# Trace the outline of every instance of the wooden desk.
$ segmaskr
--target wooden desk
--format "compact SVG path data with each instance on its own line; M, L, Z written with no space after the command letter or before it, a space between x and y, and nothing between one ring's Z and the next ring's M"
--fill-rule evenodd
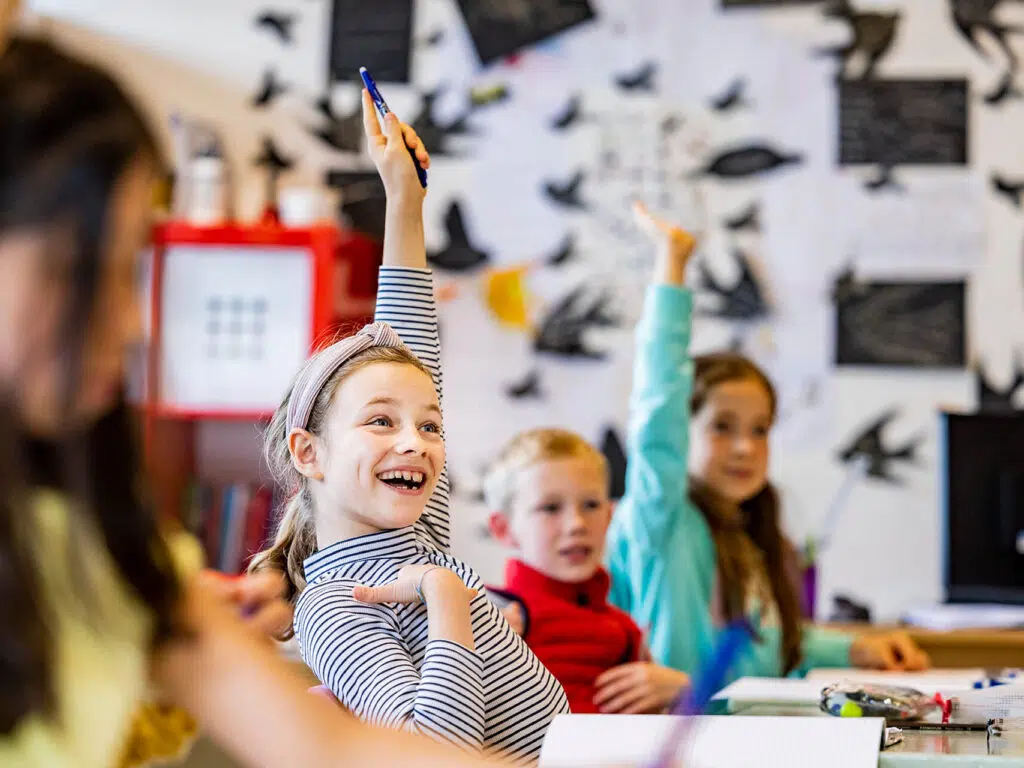
M901 631L906 633L929 654L934 666L938 668L982 668L991 669L1011 667L1024 667L1024 630L963 630L940 632L909 627L881 627L870 625L835 626L840 631L856 633L891 631Z

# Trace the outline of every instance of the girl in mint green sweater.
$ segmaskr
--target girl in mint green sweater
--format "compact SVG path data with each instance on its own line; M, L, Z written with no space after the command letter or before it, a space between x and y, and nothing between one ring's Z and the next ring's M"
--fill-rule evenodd
M649 631L649 645L657 662L692 674L710 649L722 624L743 614L760 617L760 642L732 669L732 676L780 676L815 666L854 666L913 669L927 667L928 657L904 634L854 637L804 626L795 576L796 555L781 531L778 496L767 477L770 430L776 414L776 397L769 379L753 363L739 355L719 354L690 359L689 350L692 295L683 285L686 264L696 242L690 234L657 220L638 205L639 221L659 244L658 264L638 328L630 413L628 465L625 494L614 515L607 542L613 601Z

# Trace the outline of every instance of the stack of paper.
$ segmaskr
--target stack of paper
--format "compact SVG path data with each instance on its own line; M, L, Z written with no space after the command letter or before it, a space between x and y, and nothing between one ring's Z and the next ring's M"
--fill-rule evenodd
M753 705L766 705L790 708L796 706L804 706L815 709L819 706L822 690L827 684L820 681L804 679L744 677L734 682L720 691L712 698L716 701L727 701L731 712Z
M686 768L820 768L875 768L878 764L884 720L861 718L700 717L689 723L691 729L677 759ZM667 716L568 715L558 717L550 727L540 758L540 768L620 768L651 765L682 718Z

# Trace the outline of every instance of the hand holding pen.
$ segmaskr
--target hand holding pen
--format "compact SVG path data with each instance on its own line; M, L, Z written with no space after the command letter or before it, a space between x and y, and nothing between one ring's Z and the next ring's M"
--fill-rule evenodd
M398 120L388 107L374 81L365 68L360 68L360 74L365 86L362 97L364 127L368 140L368 148L389 195L399 192L415 182L422 195L427 186L427 169L430 164L429 155L418 136L412 128ZM383 132L378 120L383 123Z

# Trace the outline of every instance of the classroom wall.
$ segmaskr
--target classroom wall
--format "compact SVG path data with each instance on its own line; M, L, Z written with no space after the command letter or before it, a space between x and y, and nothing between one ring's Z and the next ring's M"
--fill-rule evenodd
M744 250L770 305L770 316L749 321L724 320L711 292L702 290L693 346L701 351L737 342L771 370L782 397L772 474L782 491L788 528L797 539L819 529L849 467L836 456L864 425L891 407L899 413L883 435L889 447L919 440L913 461L892 463L895 481L868 477L856 484L822 564L819 613L827 612L829 596L841 592L869 604L879 618L895 618L903 607L941 599L937 407L974 408L976 379L969 370L834 367L832 291L838 274L852 263L860 278L968 279L967 338L969 361L984 360L993 385L1009 383L1022 332L1020 211L988 187L993 170L1015 179L1024 172L1022 99L986 104L1007 66L996 49L973 50L952 25L946 1L904 0L869 5L901 15L895 41L878 66L877 76L969 79L968 166L896 169L904 193L865 191L874 169L837 169L838 115L834 60L815 51L843 42L849 28L813 7L722 11L717 0L595 0L599 20L481 71L453 0L419 0L416 38L446 30L437 45L420 44L414 56L414 88L388 85L385 93L401 116L418 110L422 93L442 87L433 118L444 125L468 113L470 87L503 83L511 99L469 112L470 133L451 137L448 155L435 152L426 222L429 248L445 249L451 202L458 200L470 242L489 257L487 268L441 275L454 292L442 311L449 460L456 487L456 550L490 579L500 579L502 554L483 532L485 516L477 497L480 471L497 448L519 428L557 422L598 441L609 426L624 434L632 333L650 257L621 214L630 195L649 195L688 224L706 229L705 266L726 287L740 277L734 250ZM326 89L327 1L37 0L29 7L57 17L52 33L116 69L163 126L174 108L219 125L226 135L243 215L258 211L261 175L251 164L267 132L300 161L293 183L317 179L324 169L366 167L366 159L329 151L309 132L318 117L312 103ZM619 324L586 330L584 348L604 351L603 360L536 353L507 285L526 291L528 318L537 325L572 290L582 289L580 301L598 303L610 287ZM800 162L737 179L693 175L724 150L756 143L802 157ZM269 6L298 14L294 45L284 46L252 23ZM274 66L293 91L264 111L247 104L267 66ZM651 62L658 66L654 92L624 91L613 83ZM562 184L583 169L579 206L554 203L544 184ZM891 234L872 217L894 209L900 219L924 210L928 224ZM551 127L573 93L582 95L584 120L561 132ZM730 229L727 222L753 203L760 207L761 232ZM724 111L711 106L738 78L745 81L744 104ZM542 395L510 398L508 389L535 372ZM612 148L629 168L627 176L602 170L597 157ZM677 139L663 144L655 130L671 117L679 127ZM336 110L349 110L357 94L340 86L334 89ZM546 262L574 237L574 257L555 265ZM999 19L1024 22L1024 9L1006 6ZM896 253L878 246L887 237L900 243ZM528 265L522 275L502 271Z

